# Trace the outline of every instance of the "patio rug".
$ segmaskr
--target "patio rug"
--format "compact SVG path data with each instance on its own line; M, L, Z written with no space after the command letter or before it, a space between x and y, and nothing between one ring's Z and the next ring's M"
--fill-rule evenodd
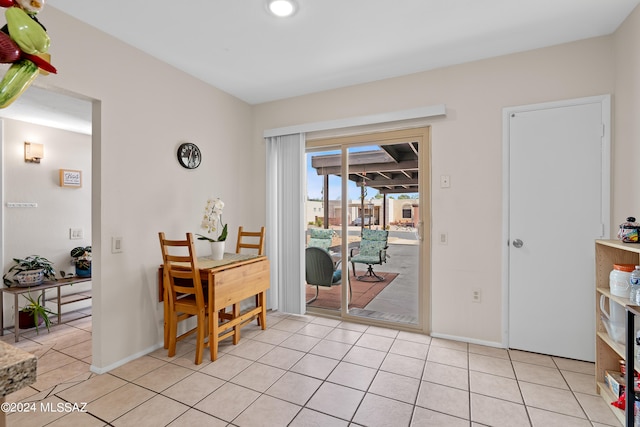
M375 272L386 280L379 282L372 282L358 281L352 276L350 276L352 292L352 296L349 307L352 308L364 308L387 286L397 277L398 273L379 272ZM307 306L314 307L340 310L341 285L329 287L319 287L319 295L317 299ZM306 300L311 299L315 294L315 286L306 285ZM355 275L362 275L365 271L358 271ZM347 285L346 280L343 280L342 284Z

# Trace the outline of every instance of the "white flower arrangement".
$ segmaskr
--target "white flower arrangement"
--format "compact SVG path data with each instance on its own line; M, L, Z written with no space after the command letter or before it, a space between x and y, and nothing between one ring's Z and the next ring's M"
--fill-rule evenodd
M220 241L225 241L227 237L227 224L222 224L222 211L224 207L224 202L219 198L214 199L208 199L206 205L201 227L208 234L213 236L222 228L217 238L204 236L205 235L197 234L199 240L206 240L211 242Z

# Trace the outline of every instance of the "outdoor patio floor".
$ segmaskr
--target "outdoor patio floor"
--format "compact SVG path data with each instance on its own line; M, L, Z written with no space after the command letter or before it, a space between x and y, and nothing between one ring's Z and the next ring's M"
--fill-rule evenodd
M418 268L419 260L418 256L419 248L416 232L394 230L392 225L389 235L387 255L387 262L381 265L373 265L375 271L398 273L398 276L363 309L356 308L350 309L350 314L371 319L418 325ZM360 232L358 227L349 227L349 234ZM349 268L351 274L351 264Z

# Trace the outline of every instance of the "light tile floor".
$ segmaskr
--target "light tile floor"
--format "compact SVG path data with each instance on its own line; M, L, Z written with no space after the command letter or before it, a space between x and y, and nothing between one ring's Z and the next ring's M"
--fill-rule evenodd
M244 328L241 341L236 347L225 341L218 360L211 364L207 350L202 365L193 365L195 346L189 341L179 344L177 357L168 358L163 348L102 375L89 372L91 357L91 317L55 327L50 334L27 332L17 345L38 355L38 380L34 385L8 396L6 401L27 403L37 411L9 414L8 426L194 426L406 426L541 426L621 426L607 405L594 391L594 364L517 351L513 351L433 338L423 335L311 316L293 316L274 312L268 314L268 330L262 331L255 324ZM64 410L87 401L86 412L69 412ZM7 335L2 339L13 345L13 335ZM63 410L57 413L58 403Z

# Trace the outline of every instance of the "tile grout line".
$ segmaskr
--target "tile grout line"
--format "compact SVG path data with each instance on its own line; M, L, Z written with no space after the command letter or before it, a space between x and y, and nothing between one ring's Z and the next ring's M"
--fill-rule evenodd
M285 330L275 329L281 332L292 333L288 338L295 336L318 339L319 340L308 349L302 352L303 356L289 368L285 369L275 366L272 367L285 371L264 391L258 391L258 397L252 403L244 408L234 419L234 421L252 405L259 398L265 396L280 400L300 407L291 420L295 420L305 408L310 410L352 423L354 423L355 416L362 405L366 396L370 394L412 406L409 423L413 422L416 415L416 409L421 408L433 411L433 410L419 406L418 399L423 382L429 382L424 379L427 368L429 363L442 364L438 362L429 362L428 358L434 346L432 336L430 339L424 359L408 356L401 353L392 353L391 350L395 344L401 341L409 343L414 341L399 338L400 331L395 331L392 341L387 349L383 351L384 355L380 363L375 369L375 373L372 379L364 390L327 380L336 370L341 363L349 363L354 365L369 368L367 366L345 360L348 354L356 347L376 351L382 351L375 348L371 348L358 345L358 342L366 335L386 337L392 338L386 335L374 333L375 329L371 331L368 330L372 327L368 326L363 330L359 331L339 327L343 322L330 326L330 331L322 336L317 336L312 334L308 335L300 331L309 325L329 326L322 323L313 323L315 318L311 317L311 320L306 320L302 322L304 326L293 332ZM305 356L315 356L335 360L336 364L321 381L318 387L302 405L267 394L268 390L287 373L290 372L310 378L320 379L307 374L294 372L290 369ZM377 394L371 391L373 385L380 372L384 372L390 374L408 378L415 378L411 376L381 369L384 362L391 354L395 354L406 357L419 360L423 360L424 363L420 377L415 379L418 381L418 388L413 399L413 403L409 403L395 398ZM153 396L137 405L130 410L118 416L116 420L150 400L159 395L185 406L188 409L177 416L174 420L179 418L191 409L194 409L199 412L217 419L221 419L194 407L212 393L216 391L215 390L194 404L195 405L186 404L163 394L168 389L187 378L192 377L196 372L222 380L224 384L230 383L256 392L257 391L239 384L234 383L231 381L251 366L258 362L267 366L272 366L259 361L263 357L278 348L296 351L301 351L297 349L282 346L282 342L286 341L286 339L276 344L261 341L254 338L255 336L246 337L248 341L254 341L258 343L272 345L271 349L254 360L242 356L232 355L236 357L247 360L250 364L228 380L223 379L202 371L203 367L199 369L192 369L175 362L180 356L167 360L150 354L149 356L165 363L151 371L159 370L169 364L190 370L187 375L158 392L135 383L135 380L129 380L113 375L115 377L125 380L127 383L116 389L123 387L127 384L131 384L149 391L153 393ZM331 384L359 391L365 393L359 402L349 420L327 413L306 407L321 387L326 384ZM340 358L336 358L312 353L313 349L324 340L348 345L349 349ZM466 347L466 365L468 386L469 410L469 423L473 423L471 409L471 398L473 394L471 384L471 371L470 354L478 354L489 357L498 357L488 354L474 352L467 342ZM554 370L560 373L572 396L578 403L585 416L585 420L589 422L595 422L590 419L583 404L578 399L575 390L571 387L563 370L559 367L556 359L552 358L554 366ZM353 343L334 340L325 337L339 329L343 331L356 332L360 335ZM529 407L526 403L521 386L521 383L528 381L520 381L516 375L514 375L518 387L518 391L527 415L528 421L532 426L532 420ZM539 366L546 366L528 361L518 361L514 359L511 352L507 349L507 354L511 369L515 373L515 369L514 362L534 365ZM65 355L83 363L87 363L83 360L53 348L57 344L55 343L42 355L47 354L51 351ZM57 386L52 387L45 398L52 396L52 395L64 401L67 401L57 394L75 386L75 384L60 391L55 391ZM584 419L542 408L538 408L541 410L578 419ZM282 318L276 324L283 320L288 319L299 321L297 318L288 316L278 316ZM33 341L26 337L35 345L42 346L49 345ZM92 332L73 325L69 325L80 331ZM90 377L84 380L77 381L78 385L94 377L92 374ZM458 418L457 416L447 413L438 411L434 411L435 412ZM89 415L103 422L106 422L90 412ZM509 402L511 401L487 395L491 397ZM435 345L437 347L452 349L448 347ZM45 392L47 390L37 391L36 394ZM575 372L571 369L567 369L566 372ZM187 350L183 355L191 352L191 350ZM486 375L495 375L487 371ZM228 350L224 355L231 355ZM576 373L582 373L578 370L575 370ZM562 388L554 387L562 390ZM225 422L229 421L221 420Z
M519 393L523 403L524 409L525 409L530 426L533 426L533 422L531 418L531 414L529 408L527 404L520 385L520 381L514 365L513 363L514 361L512 357L511 352L507 348L507 353L509 362L515 378Z

